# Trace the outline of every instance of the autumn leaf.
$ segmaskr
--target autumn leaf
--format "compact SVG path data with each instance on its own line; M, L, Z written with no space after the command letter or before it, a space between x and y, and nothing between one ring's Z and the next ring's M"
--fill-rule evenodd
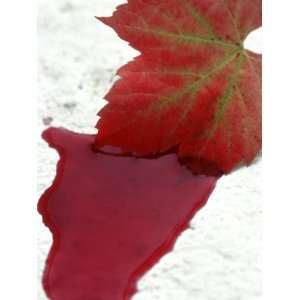
M129 0L127 4L120 5L111 17L98 18L103 22L113 28L121 38L129 42L132 47L138 50L141 54L118 71L120 78L105 97L108 103L99 113L100 119L97 125L98 133L94 144L99 149L105 145L115 146L142 155L147 155L163 152L173 147L177 147L180 159L190 157L211 162L227 173L240 163L249 164L261 149L261 56L245 49L243 43L249 33L261 26L261 0Z

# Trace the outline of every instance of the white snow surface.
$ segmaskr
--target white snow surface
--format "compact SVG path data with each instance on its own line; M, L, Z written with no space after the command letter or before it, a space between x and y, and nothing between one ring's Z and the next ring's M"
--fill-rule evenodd
M204 208L198 212L191 222L191 226L178 239L173 250L162 258L138 283L138 291L132 300L255 300L261 298L261 273L260 266L261 230L261 162L259 158L255 163L248 168L244 167L220 179L215 190ZM38 40L39 46L38 61L39 65L38 78L39 95L38 108L40 133L46 127L42 120L51 121L51 126L62 126L75 131L85 133L97 133L94 127L98 118L96 114L105 103L103 97L115 79L114 75L117 69L137 54L109 28L97 21L94 16L109 16L116 6L124 1L118 0L38 0ZM40 194L50 185L55 175L55 169L58 155L38 136L38 189ZM52 241L50 232L40 221L38 238L38 272L40 283L45 261ZM47 299L40 284L38 291L38 300Z

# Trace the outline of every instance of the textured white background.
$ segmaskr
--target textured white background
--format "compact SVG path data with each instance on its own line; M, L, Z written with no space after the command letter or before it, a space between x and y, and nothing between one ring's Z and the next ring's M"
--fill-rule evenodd
M260 245L261 233L261 163L259 160L249 168L243 168L219 180L217 187L206 206L192 220L191 227L180 236L173 251L162 258L160 262L142 278L138 284L138 292L132 300L256 300L261 298ZM102 16L110 15L120 0L38 0L38 35L39 51L38 55L39 65L38 79L39 89L39 123L40 133L44 128L43 119L48 123L52 119L51 125L65 127L79 132L96 133L94 126L97 120L96 113L105 102L101 99L113 83L115 70L138 53L131 49L110 29L93 18L94 15ZM39 143L38 169L39 195L51 184L55 174L55 167L58 155L52 150L38 137ZM52 241L49 230L40 223L38 244L39 254L38 261L40 278L42 273L46 256ZM47 299L40 285L38 299L43 300Z

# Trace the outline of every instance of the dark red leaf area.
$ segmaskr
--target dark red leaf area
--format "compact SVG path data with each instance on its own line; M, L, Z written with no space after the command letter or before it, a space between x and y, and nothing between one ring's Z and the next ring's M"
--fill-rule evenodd
M105 97L108 103L99 113L100 119L96 126L98 131L94 145L100 149L106 145L118 147L127 152L137 153L141 155L150 155L164 152L174 147L178 148L178 158L185 160L192 157L200 161L210 161L226 174L241 164L249 165L260 151L261 145L261 56L244 48L244 42L249 33L261 26L261 0L128 0L126 4L119 5L111 17L100 17L100 21L114 29L117 34L141 54L118 70L119 78ZM197 173L202 170L196 170L196 164L192 164Z
M129 300L136 289L136 280L167 252L170 251L178 235L187 228L190 220L199 209L204 206L217 181L216 177L194 176L185 168L178 163L176 154L167 154L155 159L146 159L130 157L120 157L92 151L91 147L95 136L78 134L62 129L50 128L44 132L43 137L49 144L59 152L60 158L57 169L57 175L52 185L41 197L38 208L45 223L51 230L54 240L47 262L43 280L44 287L50 300Z

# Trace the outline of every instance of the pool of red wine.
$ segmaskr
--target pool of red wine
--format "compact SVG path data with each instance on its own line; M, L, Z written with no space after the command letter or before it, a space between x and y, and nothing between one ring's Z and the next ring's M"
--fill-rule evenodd
M42 216L45 224L51 230L53 237L53 244L47 259L43 279L44 288L50 300L129 300L136 291L137 280L165 254L171 250L179 234L188 227L189 222L196 212L204 206L217 181L216 177L199 175L195 176L183 166L179 164L176 155L171 153L153 159L115 156L93 151L91 146L95 137L91 135L78 134L61 128L49 128L42 135L49 145L57 150L60 156L56 176L52 185L42 196L39 202L38 209Z

